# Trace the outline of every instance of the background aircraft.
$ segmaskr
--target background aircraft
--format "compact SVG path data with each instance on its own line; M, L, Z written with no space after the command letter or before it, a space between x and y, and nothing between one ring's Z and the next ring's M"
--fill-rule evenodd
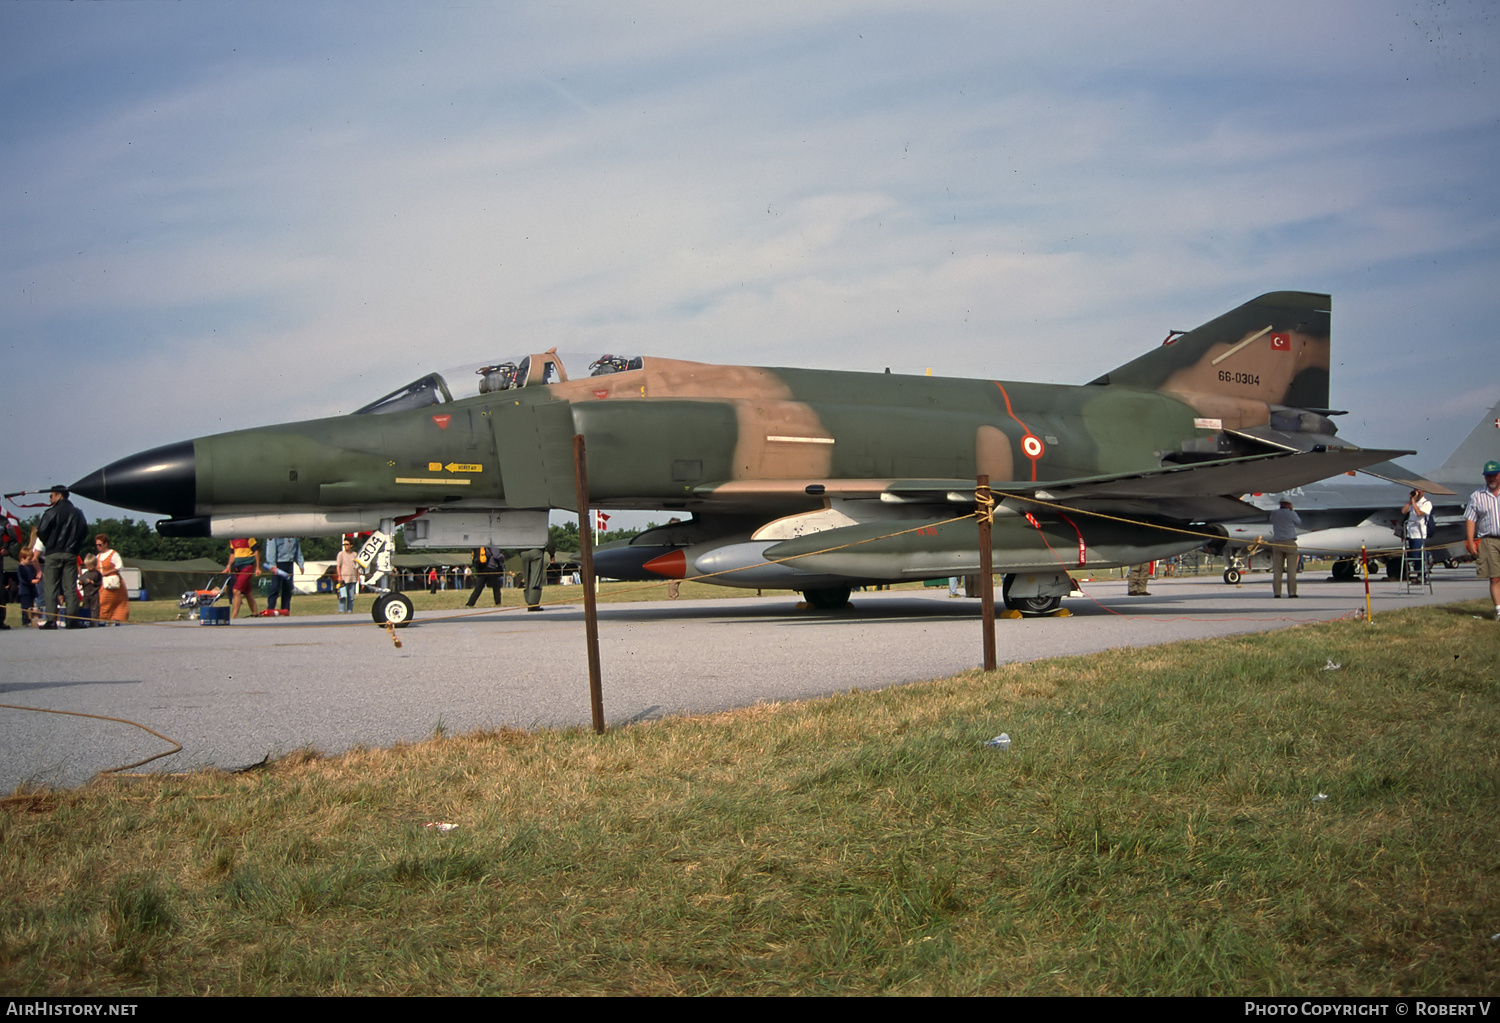
M1399 574L1402 512L1411 488L1386 482L1352 481L1342 476L1281 492L1250 494L1244 500L1269 513L1284 497L1292 500L1306 528L1299 536L1299 549L1305 553L1343 555L1332 568L1335 579L1354 579L1362 544L1373 560L1385 563L1392 578ZM1500 458L1500 401L1496 402L1442 465L1425 474L1434 523L1425 547L1439 561L1463 556L1464 512L1469 494L1481 483L1479 469L1489 459ZM1241 557L1253 541L1269 535L1269 526L1263 516L1256 522L1221 523L1229 541L1221 550L1230 559ZM1236 568L1225 572L1226 582L1239 582ZM1446 494L1431 487L1433 483L1451 492Z
M842 607L852 586L977 572L975 475L987 474L1000 492L993 528L994 561L1009 605L1036 613L1052 609L1073 588L1067 570L1139 563L1196 548L1202 539L1169 530L1198 522L1244 517L1247 506L1230 495L1286 489L1408 452L1362 450L1337 438L1328 407L1329 297L1278 291L1261 296L1086 384L1073 386L864 373L713 365L647 357L603 356L573 378L555 350L480 367L466 377L474 394L455 394L463 380L430 374L347 416L217 434L118 460L75 484L78 493L109 504L169 516L157 528L174 535L324 535L405 525L412 546L538 547L545 542L548 509L575 507L572 436L586 437L592 505L690 514L597 555L599 573L628 580L699 576L727 586L795 588L816 607ZM1400 467L1387 465L1368 469L1395 479Z

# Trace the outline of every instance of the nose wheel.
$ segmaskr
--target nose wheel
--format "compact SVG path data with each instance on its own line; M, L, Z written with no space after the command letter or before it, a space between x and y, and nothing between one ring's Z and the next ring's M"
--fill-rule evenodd
M414 604L402 593L387 593L377 597L372 607L372 618L376 624L383 627L388 624L404 629L414 616Z

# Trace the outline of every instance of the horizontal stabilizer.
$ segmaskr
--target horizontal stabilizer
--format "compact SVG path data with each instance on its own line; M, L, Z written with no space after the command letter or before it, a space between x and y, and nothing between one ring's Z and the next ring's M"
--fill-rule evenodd
M1432 495L1445 496L1456 496L1454 491L1440 484L1424 478L1420 475L1391 460L1357 470L1363 473L1410 488L1420 489Z

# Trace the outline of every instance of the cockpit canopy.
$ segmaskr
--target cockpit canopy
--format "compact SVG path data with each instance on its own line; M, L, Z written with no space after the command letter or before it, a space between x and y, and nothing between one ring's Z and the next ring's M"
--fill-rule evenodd
M542 353L525 356L516 361L503 361L477 366L470 365L442 373L430 373L356 410L355 414L384 414L408 411L471 397L501 392L522 387L566 382L570 379L563 360L554 348ZM590 378L641 369L644 365L642 356L629 357L607 354L595 357L569 355L567 359L575 365L588 365ZM464 382L456 394L449 387L449 380Z

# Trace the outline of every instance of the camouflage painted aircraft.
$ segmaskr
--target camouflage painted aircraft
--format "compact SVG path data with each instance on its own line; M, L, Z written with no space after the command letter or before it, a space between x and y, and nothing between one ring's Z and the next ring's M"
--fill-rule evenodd
M987 474L1001 495L994 515L993 556L1008 605L1034 614L1051 610L1073 588L1067 570L1133 564L1190 550L1202 539L1159 529L1246 516L1237 494L1283 490L1408 452L1363 450L1338 440L1328 407L1330 302L1326 295L1279 291L1255 299L1082 386L849 372L724 366L646 357L597 359L586 376L572 378L555 350L477 368L475 395L456 397L443 375L431 374L349 415L207 436L123 458L74 484L77 493L119 507L169 516L157 526L164 535L328 535L404 525L411 546L536 548L545 542L548 510L575 508L571 438L585 436L591 505L689 516L597 553L599 574L626 580L707 576L722 586L794 588L818 608L842 607L852 586L975 573L979 564L975 524L976 474ZM1410 475L1390 465L1369 470L1398 480Z

